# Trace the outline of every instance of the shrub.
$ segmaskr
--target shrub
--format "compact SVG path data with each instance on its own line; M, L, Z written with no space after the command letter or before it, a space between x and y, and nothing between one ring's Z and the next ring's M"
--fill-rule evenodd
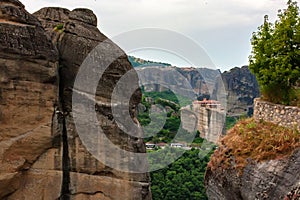
M291 154L296 148L300 148L300 134L298 130L294 129L290 129L273 124L272 123L263 121L257 122L251 118L249 119L241 120L233 127L221 141L221 144L211 158L209 165L213 170L217 169L220 167L224 169L235 167L241 173L244 167L250 162L259 162L267 160L282 158Z
M64 24L59 24L54 27L54 31L61 32L64 30Z

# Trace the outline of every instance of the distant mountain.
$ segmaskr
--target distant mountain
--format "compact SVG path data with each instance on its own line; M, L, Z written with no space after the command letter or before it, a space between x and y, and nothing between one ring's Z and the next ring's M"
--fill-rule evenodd
M183 84L182 77L174 78L173 73L175 69L186 79L192 88L193 92L198 100L202 100L204 98L216 99L216 96L222 93L227 92L222 96L226 96L227 106L227 115L231 116L252 115L253 109L253 99L260 96L259 86L255 77L250 71L247 66L233 68L229 71L226 71L222 73L218 70L203 68L186 67L182 68L171 66L170 64L151 61L146 61L142 59L131 56L128 57L133 66L137 67L140 66L165 66L160 73L155 69L153 69L153 73L147 73L148 79L160 80L168 84L171 88L175 88ZM167 89L159 85L149 85L144 88L150 91L160 92ZM224 91L220 93L220 89ZM137 68L136 68L136 70L142 70Z
M137 58L133 56L128 56L128 60L129 60L133 67L137 67L150 65L152 66L156 65L161 66L171 66L171 64L167 63L158 62L146 60L139 58Z
M223 83L227 92L227 115L231 116L248 115L253 115L253 102L255 98L260 96L259 86L255 76L251 73L247 66L243 66L242 68L236 67L227 72L228 71L222 72L222 77Z
M180 68L176 69L186 77L193 89L199 101L204 98L217 99L220 101L224 102L222 99L226 97L226 101L227 103L226 107L228 116L236 116L247 115L249 116L253 114L253 102L255 98L260 96L259 86L255 76L251 73L247 66L240 67L242 68L236 67L228 71L221 73L219 72L221 71L204 68ZM226 94L223 94L225 90Z

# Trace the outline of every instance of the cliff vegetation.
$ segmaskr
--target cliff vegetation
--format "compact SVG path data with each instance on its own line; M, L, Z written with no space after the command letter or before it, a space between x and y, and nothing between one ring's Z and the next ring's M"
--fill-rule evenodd
M296 149L300 147L300 134L298 130L294 129L289 129L269 122L261 121L257 122L252 118L240 120L232 129L231 128L220 142L220 147L215 152L209 163L209 165L213 170L219 168L226 169L233 167L241 173L245 166L251 162L259 162L267 160L279 159L288 156Z
M300 177L299 171L300 165L300 134L298 130L280 126L273 123L260 120L251 119L240 120L233 128L229 130L227 135L220 141L219 147L212 155L205 174L205 180L206 192L209 199L214 200L224 199L225 200L250 200L254 199L267 200L277 199L294 200L298 200L300 196L300 187L299 183Z
M193 150L186 151L180 158L170 165L162 169L157 171L151 172L151 188L153 200L162 200L160 199L169 200L177 199L186 200L194 200L199 199L204 200L208 199L205 192L204 181L204 176L207 164L209 160L210 154L206 155L204 158L200 159L199 154L201 150L197 149L191 149ZM179 151L175 148L171 148L167 150L172 154L172 151ZM155 163L155 160L149 160ZM169 159L167 156L165 159Z

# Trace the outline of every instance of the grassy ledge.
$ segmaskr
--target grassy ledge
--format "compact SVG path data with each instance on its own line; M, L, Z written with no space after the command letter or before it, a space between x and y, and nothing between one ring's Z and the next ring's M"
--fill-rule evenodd
M234 168L241 174L245 166L250 162L259 162L263 161L283 158L291 154L295 149L300 147L300 134L298 130L294 129L294 130L279 126L269 122L260 121L258 122L252 118L241 120L231 129L228 132L220 141L220 146L213 154L208 165L212 170Z

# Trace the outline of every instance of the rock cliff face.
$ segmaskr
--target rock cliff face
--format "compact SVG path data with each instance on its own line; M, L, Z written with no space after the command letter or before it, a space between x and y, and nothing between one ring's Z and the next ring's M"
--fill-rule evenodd
M227 103L226 107L227 109L227 115L230 116L253 115L253 106L254 98L259 97L260 93L259 88L257 81L255 77L250 71L246 65L240 68L236 67L227 72L221 73L217 70L215 70L204 68L175 68L186 80L189 84L196 97L200 100L204 98L219 99L217 100L222 101L221 97L226 95L226 99ZM164 82L169 83L169 85L179 86L183 81L179 78L175 79L170 76L164 76ZM161 91L165 89L165 88L157 86L150 87L156 91ZM168 71L168 67L165 67L164 71ZM159 79L159 78L152 75L155 78ZM216 98L218 94L218 98Z
M101 42L105 41L108 48L116 46L96 28L97 19L91 10L83 9L76 9L72 11L61 8L43 8L32 15L27 12L19 1L15 0L0 1L0 68L0 134L0 199L121 199L152 199L149 184L149 175L145 173L136 174L118 171L100 162L91 155L78 136L74 122L72 110L72 99L73 85L80 66L89 53L93 49ZM110 101L112 92L119 78L132 68L124 52L106 70L97 88L96 95L97 117L108 138L118 147L131 152L145 152L145 147L142 140L128 135L119 128L112 116ZM141 96L140 92L136 91L130 100L130 115L135 119L135 110ZM105 62L110 58L102 57L99 62ZM110 155L114 160L122 155ZM137 78L132 80L132 84L137 84ZM130 165L129 160L122 165ZM85 95L85 91L80 91Z
M236 67L227 72L220 73L216 70L207 69L185 68L179 68L177 69L188 81L193 89L194 92L199 99L206 98L217 99L223 101L220 97L216 98L217 95L226 95L222 93L226 92L227 100L226 110L227 108L227 115L230 116L253 115L253 105L254 99L260 95L259 86L255 77L250 71L246 65L240 68ZM219 78L221 74L221 79Z
M193 90L197 97L201 98L205 98L210 97L213 91L216 80L220 73L219 71L205 68L198 68L200 69L194 68L177 68L177 69L187 80L190 84L193 89Z
M217 70L215 70L204 68L180 68L168 66L163 67L159 66L159 70L155 70L158 64L155 63L145 67L146 69L152 69L151 73L143 74L146 80L157 80L160 84L163 83L169 86L169 89L181 87L182 85L186 83L190 85L183 87L188 89L194 93L194 97L205 98L209 98L211 93L213 92L215 81L219 73ZM158 84L154 85L150 84L145 86L145 91L155 91L159 92L167 89L163 86ZM141 70L140 68L134 68L137 70ZM153 73L157 71L159 73Z
M217 108L213 108L202 106L201 105L194 102L193 105L193 109L192 109L195 113L198 119L197 126L197 130L201 131L200 132L200 137L204 138L209 141L214 143L218 143L219 138L226 133L224 126L226 113L224 111Z
M249 70L247 66L244 66L240 68L234 68L227 72L222 73L222 78L225 88L227 92L227 116L252 115L253 113L253 105L254 99L260 95L259 91L259 87L257 81L255 77Z
M299 194L300 180L299 167L300 169L300 149L297 149L292 155L284 159L271 160L255 164L247 165L243 172L243 176L238 176L236 170L225 170L217 169L217 171L213 171L209 168L206 173L205 182L209 199L214 200L251 200L255 199L264 200L282 199L289 200L295 200L300 198Z
M275 113L279 107L287 112L292 110L293 107L287 107L266 102L255 99L255 114L253 118L241 120L232 128L228 132L219 142L219 147L211 157L206 170L205 179L205 183L207 194L209 199L240 200L251 200L255 199L264 200L282 199L287 200L296 200L300 199L299 191L300 185L300 176L299 172L300 166L300 143L299 130L289 124L284 124L278 125L275 118L260 117L259 113L262 107L268 107L268 113ZM295 106L293 110L298 111Z
M51 129L51 123L54 107L57 97L56 72L56 67L58 63L58 53L55 47L47 37L45 32L39 21L25 10L23 5L17 1L10 0L0 2L0 76L0 160L0 199L23 199L10 197L21 188L25 187L24 182L28 173L36 173L35 171L29 170L42 154L52 147L55 136ZM37 183L36 187L41 187ZM56 182L59 186L60 181Z

